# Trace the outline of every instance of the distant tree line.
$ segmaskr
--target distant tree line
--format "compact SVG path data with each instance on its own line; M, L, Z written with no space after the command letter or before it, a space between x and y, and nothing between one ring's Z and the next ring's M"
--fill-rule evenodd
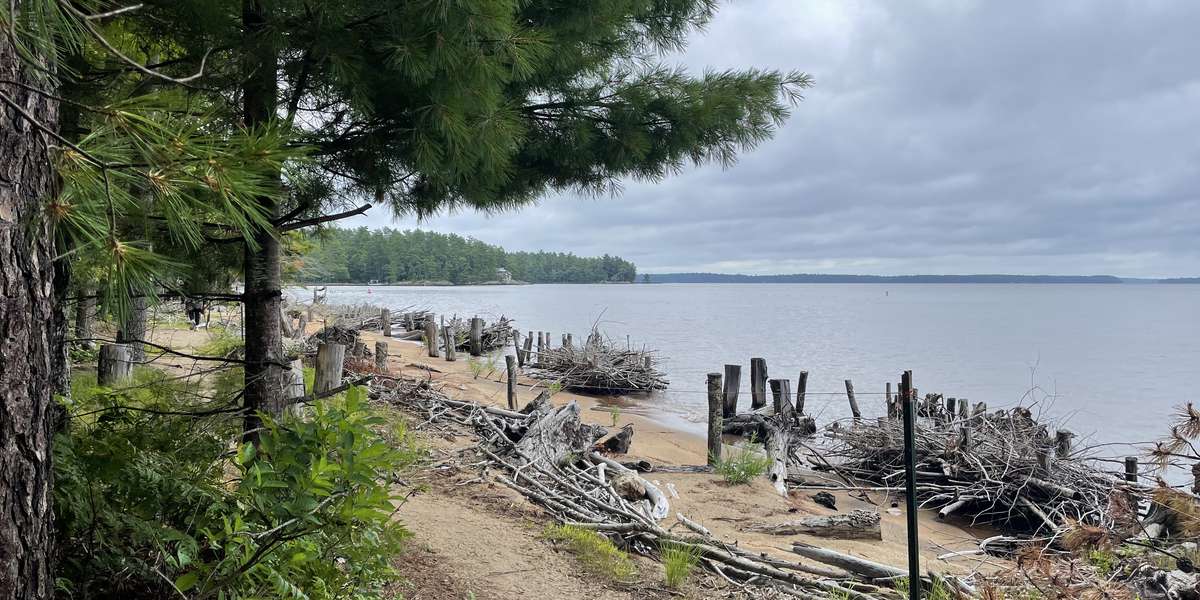
M506 269L514 280L535 283L571 283L634 282L637 270L633 263L616 256L580 257L570 253L536 252L507 252L502 248L463 236L418 230L370 229L363 227L354 230L333 228L310 235L311 247L303 257L297 278L304 283L439 282L462 284L489 282L500 279L498 268Z

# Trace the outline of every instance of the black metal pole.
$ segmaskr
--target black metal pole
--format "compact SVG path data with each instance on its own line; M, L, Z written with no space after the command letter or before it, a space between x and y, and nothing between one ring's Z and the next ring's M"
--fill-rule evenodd
M906 489L906 508L908 547L909 586L910 600L917 600L921 599L921 588L918 533L918 512L916 493L916 457L914 435L916 409L912 383L912 371L905 371L902 376L901 385L901 396L903 400L903 418L905 477Z

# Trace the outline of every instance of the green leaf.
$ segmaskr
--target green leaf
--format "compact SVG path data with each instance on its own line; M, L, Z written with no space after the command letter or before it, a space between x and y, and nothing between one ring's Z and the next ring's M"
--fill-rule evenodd
M199 579L199 571L189 571L175 580L174 584L177 589L182 592L185 592L195 586Z

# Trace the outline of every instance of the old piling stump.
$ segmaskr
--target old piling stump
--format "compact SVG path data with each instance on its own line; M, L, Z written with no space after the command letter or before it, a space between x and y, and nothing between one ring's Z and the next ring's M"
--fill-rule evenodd
M448 326L443 322L442 328L443 336L443 345L445 349L445 359L451 362L456 361L457 343L457 332L453 324Z
M750 367L751 391L751 409L754 410L766 406L767 400L766 396L767 368L764 358L751 358Z
M715 465L720 462L722 453L723 405L722 374L718 373L709 373L707 377L708 417L707 447L708 451L708 465Z
M483 321L480 317L473 317L470 321L470 336L469 341L470 354L477 357L482 355L483 351L482 341Z
M133 366L130 347L126 344L102 344L99 352L97 371L97 383L102 386L110 387L130 379Z
M730 418L737 415L737 404L740 384L741 366L733 364L726 364L724 368L723 407L723 417Z
M375 351L374 360L376 369L383 373L388 373L388 354L389 348L387 342L377 341L375 344Z
M516 358L511 355L505 355L507 382L507 405L510 410L517 410L516 389L517 368L516 367Z
M854 393L853 383L849 378L844 381L852 417L856 423L861 420L861 412Z
M346 346L340 344L332 343L320 343L318 347L316 358L316 372L314 384L314 392L319 394L340 386L343 373Z
M437 322L430 316L424 320L424 338L427 348L428 356L434 358L439 357L438 329Z

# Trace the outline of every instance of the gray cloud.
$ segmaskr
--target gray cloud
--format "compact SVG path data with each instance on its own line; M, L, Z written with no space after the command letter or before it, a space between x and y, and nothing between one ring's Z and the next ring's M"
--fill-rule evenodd
M817 84L779 135L727 170L714 166L698 167L659 183L626 182L621 196L592 199L558 194L522 211L498 216L459 213L426 220L420 227L468 235L513 249L572 251L581 254L618 253L636 262L643 271L704 270L732 272L963 273L1107 273L1131 276L1200 275L1200 72L1194 62L1200 54L1200 4L1185 2L1013 1L741 0L725 5L709 28L676 60L696 70L752 66L809 71ZM351 225L414 227L381 211L352 221Z

